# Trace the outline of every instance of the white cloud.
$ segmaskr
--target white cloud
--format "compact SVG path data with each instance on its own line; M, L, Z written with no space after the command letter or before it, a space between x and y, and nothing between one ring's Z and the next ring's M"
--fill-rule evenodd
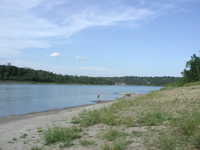
M9 55L16 54L25 49L30 48L50 48L53 46L49 39L49 38L56 37L68 38L78 32L87 28L97 26L106 26L115 25L119 23L130 21L133 24L151 17L156 16L162 11L166 11L174 7L171 6L177 5L182 2L179 0L152 1L146 0L132 0L134 1L126 0L103 0L99 1L89 0L61 0L57 1L41 0L0 0L0 55L4 56ZM189 2L188 0L184 0L183 2Z
M52 52L54 53L50 54L51 57L55 57L60 56L60 53L56 52Z

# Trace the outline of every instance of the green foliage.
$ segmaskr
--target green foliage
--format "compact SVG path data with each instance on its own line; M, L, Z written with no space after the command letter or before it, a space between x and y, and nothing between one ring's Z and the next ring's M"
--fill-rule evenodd
M177 150L177 138L178 137L167 134L162 134L159 138L159 149L162 150Z
M62 128L57 127L53 128L50 128L45 132L44 137L47 145L52 144L58 142L64 142L68 144L72 142L73 140L81 137L80 135L81 129L79 128L74 127L70 128Z
M108 108L102 108L102 109L87 111L83 111L85 112L80 113L79 117L77 117L73 118L72 122L75 123L81 124L80 125L85 127L90 126L97 124L102 123L109 125L116 125L118 124L117 115L113 113L113 110Z
M99 84L103 85L104 84L111 85L116 84L120 84L124 83L130 85L165 85L169 83L177 81L180 78L172 77L98 77L78 76L64 75L56 74L54 73L41 70L35 70L28 68L21 68L13 66L0 65L0 80L5 81L21 81L38 82L51 83L55 83L80 84Z
M183 135L188 136L195 136L197 132L198 133L199 132L200 134L200 112L190 112L186 114L183 114L180 118L176 119L174 123L175 123L174 125L180 130Z
M71 147L73 145L72 140L69 140L65 141L61 144L58 146L61 148Z
M192 144L198 149L200 149L200 131L196 132L194 136L192 138Z
M42 150L42 148L36 147L32 147L31 150Z
M141 115L141 116L138 120L137 122L140 124L148 126L154 126L162 124L164 122L172 119L170 115L166 113L162 112L155 112L157 111L153 112L155 111L147 113Z
M103 134L103 138L109 141L113 141L119 138L127 136L128 134L117 130L115 129L109 129Z
M183 72L185 82L192 82L199 81L200 79L200 57L199 57L194 54L191 58L191 60L189 60L186 64L186 68Z
M86 146L95 145L95 141L89 140L80 140L80 144L83 146Z
M104 144L101 148L101 150L125 150L129 143L130 145L130 142L125 139L119 139L115 141L111 144Z

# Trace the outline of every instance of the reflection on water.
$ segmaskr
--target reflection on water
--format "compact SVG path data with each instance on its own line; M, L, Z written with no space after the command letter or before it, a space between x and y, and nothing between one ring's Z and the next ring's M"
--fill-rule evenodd
M100 100L112 100L119 97L123 93L131 92L136 93L147 93L151 91L160 89L160 87L144 86L113 86L101 85L97 86L91 85L67 85L45 84L0 84L0 117L5 116L11 115L24 114L32 112L36 112L45 111L51 109L55 109L86 104L90 104L97 99L97 94L101 95Z

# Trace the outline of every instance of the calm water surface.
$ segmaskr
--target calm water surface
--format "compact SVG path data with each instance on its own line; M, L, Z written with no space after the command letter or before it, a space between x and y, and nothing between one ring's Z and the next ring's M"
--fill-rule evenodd
M67 85L45 84L0 84L0 117L11 115L25 114L27 113L45 111L52 109L56 109L87 104L92 104L97 98L97 94L101 94L101 100L112 100L121 96L121 94L130 92L139 93L147 93L154 90L158 90L162 87L144 86L109 86L101 85L97 86L91 85Z

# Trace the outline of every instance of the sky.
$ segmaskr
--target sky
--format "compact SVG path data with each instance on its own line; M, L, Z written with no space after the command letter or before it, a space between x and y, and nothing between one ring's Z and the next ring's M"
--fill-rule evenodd
M180 76L181 71L184 69L186 61L190 59L191 55L195 53L199 55L200 51L200 0L50 0L0 0L0 64L5 64L9 62L17 66L46 70L61 74L99 76Z

